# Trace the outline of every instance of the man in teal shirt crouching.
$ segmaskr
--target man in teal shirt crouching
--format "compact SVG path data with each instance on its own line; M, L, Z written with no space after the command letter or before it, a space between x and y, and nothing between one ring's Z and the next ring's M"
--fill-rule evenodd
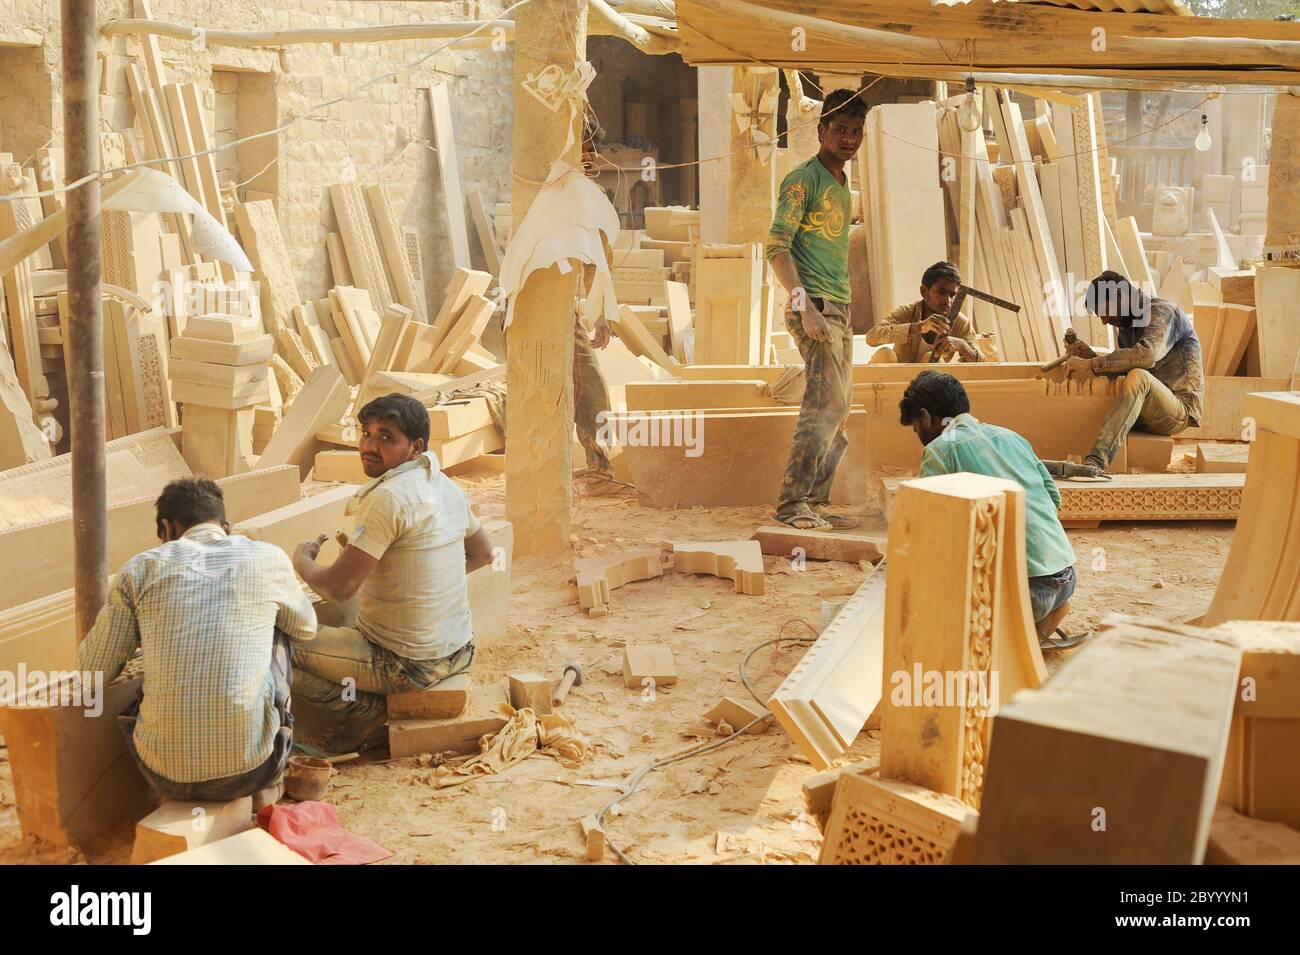
M909 384L900 403L900 422L912 428L925 447L921 468L921 476L967 472L1016 481L1026 490L1026 548L1031 606L1040 643L1048 640L1066 616L1076 584L1075 555L1058 516L1061 499L1056 483L1023 437L1008 429L980 422L970 414L970 401L960 381L946 373L925 370Z

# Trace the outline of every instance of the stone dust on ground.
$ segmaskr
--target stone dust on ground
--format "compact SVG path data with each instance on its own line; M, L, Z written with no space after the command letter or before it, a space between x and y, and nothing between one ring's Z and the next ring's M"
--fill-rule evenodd
M534 670L558 679L567 660L580 660L586 677L562 708L595 747L593 757L574 770L549 757L534 756L501 773L451 788L435 789L415 756L385 761L369 758L341 765L328 794L343 825L395 851L394 863L587 863L578 821L613 800L624 780L643 766L717 737L703 715L725 695L750 700L740 677L740 662L753 646L783 635L791 641L755 653L748 676L765 699L798 662L806 646L792 640L816 635L823 600L840 601L862 581L865 572L853 563L808 561L799 571L786 558L766 557L766 595L736 595L729 580L666 571L662 578L629 584L613 593L609 616L593 620L578 608L571 559L531 558L514 561L508 638L480 649L471 672L476 685L501 681L508 672ZM822 840L814 822L805 815L801 784L814 770L777 724L762 735L747 734L719 748L649 774L606 824L607 838L640 863L814 863ZM1078 558L1079 583L1067 629L1089 628L1113 611L1186 622L1206 612L1228 553L1233 523L1115 524L1069 533ZM658 510L640 505L632 491L576 498L573 528L576 557L658 546L664 541L748 539L757 525L770 522L769 508ZM621 652L628 640L668 644L674 653L680 681L653 694L623 686ZM0 747L0 862L68 862L82 858L76 851L45 849L20 839L7 753ZM482 514L504 508L504 477L496 475L458 478ZM128 861L131 836L125 831L86 851L92 863ZM842 761L877 760L878 731L867 731ZM1052 654L1047 665L1054 670L1066 654Z

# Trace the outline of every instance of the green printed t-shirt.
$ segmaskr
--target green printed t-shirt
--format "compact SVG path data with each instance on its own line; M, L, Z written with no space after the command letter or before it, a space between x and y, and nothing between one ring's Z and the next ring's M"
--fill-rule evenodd
M791 252L801 283L810 297L821 297L842 304L850 304L851 296L848 269L849 232L852 208L852 193L828 171L817 156L790 171L782 183L767 246L768 259L783 251Z

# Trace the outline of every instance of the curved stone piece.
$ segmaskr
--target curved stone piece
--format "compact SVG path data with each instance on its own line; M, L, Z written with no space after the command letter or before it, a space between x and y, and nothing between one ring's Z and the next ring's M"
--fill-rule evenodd
M993 714L1020 689L1039 687L1047 678L1029 605L1025 541L1025 491L1018 483L967 472L902 482L893 503L884 619L880 773L884 777L909 781L952 796L978 810Z
M610 602L610 592L630 582L662 576L663 569L659 551L640 551L629 554L604 555L579 559L577 563L577 580L580 608L585 609L606 605Z
M726 542L673 542L674 559L673 564L675 570L682 573L706 573L718 577L731 579L735 586L735 592L751 595L762 595L765 591L765 583L761 545L757 540Z
M1211 627L1228 620L1269 620L1300 621L1300 393L1250 393L1243 401L1245 420L1254 429L1242 494L1241 513L1228 558L1204 624Z

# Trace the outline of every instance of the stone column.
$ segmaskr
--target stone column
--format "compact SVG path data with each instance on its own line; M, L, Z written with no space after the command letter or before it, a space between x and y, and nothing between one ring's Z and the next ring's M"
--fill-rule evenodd
M729 154L731 146L730 128L733 123L729 98L731 83L730 67L702 66L697 69L698 79L698 155L702 162L699 168L699 206L701 217L701 241L708 243L720 243L725 240L731 165Z
M1270 151L1267 232L1264 252L1300 251L1300 92L1279 90L1275 98Z
M509 432L506 469L507 515L514 525L514 553L518 556L569 551L570 543L570 506L572 481L573 411L572 377L575 280L580 270L574 267L566 275L556 267L532 273L518 294L511 325L506 334ZM572 143L564 157L576 167L580 164L581 115L572 121L567 105L553 113L523 88L523 81L554 63L567 75L586 54L587 0L554 0L522 7L515 13L514 120L512 147L512 219L521 224L553 161L560 157L571 130Z
M766 154L767 162L751 144L753 140L748 129L739 129L734 120L730 124L731 146L731 179L728 197L725 241L729 243L764 242L770 229L776 198L776 163L775 147ZM777 69L768 67L733 67L731 92L742 94L753 112L758 110L763 94L778 87ZM776 132L776 110L774 102L771 110L758 118L754 128L769 137L774 147Z

